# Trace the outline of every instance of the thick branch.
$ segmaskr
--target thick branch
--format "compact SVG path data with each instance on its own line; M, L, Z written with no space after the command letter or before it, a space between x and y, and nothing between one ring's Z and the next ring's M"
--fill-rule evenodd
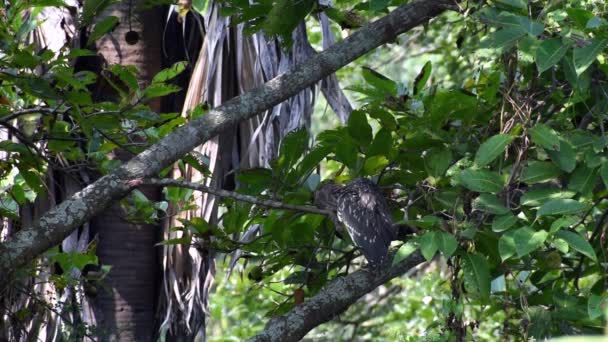
M264 199L231 191L213 188L198 183L169 179L144 179L141 184L145 185L170 186L192 189L224 198L231 198L240 201L262 206L278 209L283 209L302 212L305 212L322 215L332 215L331 211L321 209L317 207L308 205L295 205L267 199Z
M280 75L258 88L228 101L204 115L179 128L110 174L101 178L46 213L38 222L16 233L7 241L0 245L0 289L7 283L8 275L53 246L59 243L75 229L125 195L132 189L129 185L133 180L152 177L188 153L196 147L228 128L276 105L331 74L364 54L385 43L394 40L396 36L440 14L446 9L453 8L454 0L417 0L400 7L381 19L362 28L341 42L314 56L290 72Z
M330 320L344 311L361 297L387 281L403 274L425 260L418 251L396 265L375 274L366 269L359 270L347 276L336 279L314 296L297 306L287 313L279 317L271 319L262 332L249 340L249 342L286 341L297 341L304 337L308 332L317 326Z

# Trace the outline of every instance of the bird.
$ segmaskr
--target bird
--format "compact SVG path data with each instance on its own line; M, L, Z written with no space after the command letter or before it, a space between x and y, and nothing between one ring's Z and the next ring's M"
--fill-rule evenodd
M392 241L397 238L397 229L392 220L387 202L378 186L366 178L357 178L342 186L332 181L323 182L314 193L314 204L318 207L336 213L332 219L337 227L342 223L355 245L361 249L370 266L375 269L380 269L388 265L389 259L388 249Z

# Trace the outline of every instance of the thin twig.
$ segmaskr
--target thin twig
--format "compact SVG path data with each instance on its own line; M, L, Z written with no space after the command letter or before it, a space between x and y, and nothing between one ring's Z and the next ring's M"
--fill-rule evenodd
M213 188L198 183L169 179L143 179L140 184L138 181L136 185L145 185L168 186L187 188L207 193L224 198L231 198L236 200L266 207L304 212L329 216L333 213L328 210L321 209L317 207L308 205L294 205L272 200L264 199L253 196L238 193L226 190Z

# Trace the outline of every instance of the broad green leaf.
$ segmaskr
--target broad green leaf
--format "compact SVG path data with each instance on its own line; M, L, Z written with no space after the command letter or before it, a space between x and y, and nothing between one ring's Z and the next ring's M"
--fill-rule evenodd
M410 241L408 241L399 248L394 257L391 265L395 265L399 263L404 260L416 250L418 248Z
M425 216L423 217L419 220L407 220L401 221L398 223L410 224L423 229L429 229L435 227L440 227L441 223L441 221L438 217L430 215L429 216Z
M363 67L361 74L367 83L371 85L375 88L381 91L386 95L397 96L397 83L385 76L368 67Z
M546 240L548 236L548 232L544 230L535 231L528 227L524 227L516 230L513 236L516 250L519 257L522 257L534 251L542 246Z
M360 145L365 147L369 145L372 139L372 129L364 112L356 110L350 113L347 125L348 132L353 139Z
M495 232L502 232L507 230L517 223L518 219L518 218L511 213L507 213L507 214L500 216L496 216L493 221L492 226L492 230Z
M600 170L600 174L603 182L606 188L608 188L608 160L607 160L603 162L601 167Z
M107 16L96 23L88 39L87 45L91 45L98 39L104 35L109 32L117 26L119 22L118 18L115 16Z
M436 244L439 250L443 253L446 258L450 258L456 250L458 246L458 242L453 235L446 232L440 231L435 233Z
M432 231L426 233L419 238L420 249L422 254L427 261L431 261L438 249L437 240L435 237L436 232Z
M564 43L561 38L554 38L552 39L548 39L543 41L540 45L536 51L536 57L535 59L539 74L547 70L557 64L563 58L571 44Z
M427 61L417 76L414 81L414 95L417 95L421 93L427 83L432 71L432 63L429 61Z
M588 21L594 17L593 13L580 7L575 6L575 7L565 9L568 16L576 26L580 29L584 29L587 25Z
M514 238L516 230L509 230L502 235L499 240L498 245L499 254L502 260L504 261L515 255L517 251L516 252L515 242Z
M357 167L358 150L354 141L345 129L337 129L335 130L327 130L320 133L317 137L320 145L329 149L335 153L336 159L352 169Z
M597 16L593 16L593 18L589 19L589 20L586 25L586 28L589 29L595 29L603 26L607 26L608 25L608 21L607 21L604 19Z
M238 172L237 177L238 182L242 184L241 186L250 191L254 194L259 194L264 190L270 187L273 181L273 177L272 170L265 168L253 168L249 169L245 169Z
M547 216L564 215L576 214L584 211L588 209L588 205L572 199L555 199L557 200L552 200L544 204L538 209L537 213L537 217Z
M183 61L182 62L178 62L174 64L170 67L160 71L153 77L152 82L153 83L165 82L170 80L174 78L180 74L185 70L188 63Z
M510 210L504 206L503 202L497 197L491 194L483 193L474 200L473 205L476 210L484 211L489 213L498 215L502 215L506 214L510 212Z
M207 8L209 4L209 0L192 0L192 8L201 15L203 15L203 16L207 14Z
M483 143L479 148L476 154L475 159L475 164L481 167L487 165L496 159L499 155L503 153L505 149L510 143L514 139L510 135L504 134L499 134L490 138Z
M428 150L424 157L425 167L428 174L436 178L444 175L446 171L449 167L451 163L452 157L452 153L450 149L443 147L437 147Z
M576 153L574 149L571 144L563 139L560 139L559 146L559 151L553 150L547 150L548 155L550 156L552 161L564 171L568 173L572 172L576 166Z
M289 173L288 178L288 182L294 184L302 182L321 162L330 152L330 148L326 146L321 145L317 145L310 150L302 159L297 165L297 167L293 171Z
M548 150L560 151L560 136L556 131L540 122L533 127L529 129L529 133L533 143L542 147Z
M556 220L551 224L550 229L550 233L552 234L563 228L568 228L576 224L582 220L578 217L574 216L564 216L566 217L561 217Z
M576 193L572 191L564 191L557 188L542 188L528 191L521 197L520 202L521 205L534 207L539 206L550 200L557 199L572 198Z
M561 173L560 169L551 162L535 161L530 161L524 170L521 179L522 182L530 184L538 183L547 181L553 179L557 178Z
M497 3L500 4L522 10L527 10L527 2L524 0L496 0Z
M70 271L74 268L81 270L87 265L98 265L98 259L96 255L87 253L75 252L61 252L55 253L51 252L49 257L53 262L57 262L60 266L64 272Z
M143 93L144 97L149 98L153 98L165 96L174 93L178 92L182 89L178 86L170 84L158 83L152 83L145 89Z
M583 47L575 47L573 55L574 59L573 61L577 76L581 74L589 67L608 45L608 38L593 38L589 43L589 44Z
M484 256L477 254L464 253L461 257L464 274L465 283L469 289L477 292L482 300L488 300L490 293L490 284L491 282L489 268L488 264Z
M366 151L366 155L370 156L379 155L389 156L391 149L393 145L393 139L390 131L386 128L382 128L376 134L372 142Z
M604 314L604 308L607 303L607 298L605 293L601 296L592 293L589 297L587 307L587 311L590 319L596 319L600 317Z
M481 42L481 47L486 48L495 48L501 50L507 50L511 48L516 45L517 41L525 35L526 35L526 31L524 29L517 27L509 27L500 29L490 34L486 39Z
M574 172L570 178L568 185L568 190L576 191L584 195L590 193L593 189L597 182L597 169L592 169L585 166L579 166Z
M522 30L532 37L540 35L544 30L544 24L536 21L532 20L526 16L521 15L517 15L509 12L501 12L498 16L498 21L499 25L505 28L510 28L520 30Z
M493 172L482 170L467 169L462 171L459 175L459 181L462 185L470 190L478 192L485 192L496 193L502 190L504 183L502 178L497 174Z
M593 248L590 244L585 238L578 234L567 230L561 230L556 233L556 237L560 238L566 241L568 245L577 251L594 261L597 261L597 256Z
M83 26L87 26L91 24L96 16L98 15L106 8L110 5L119 1L117 0L84 0L83 5L82 14Z
M277 166L285 171L290 170L303 155L308 145L308 134L306 129L302 128L289 132L283 139L280 146L279 155L277 161Z
M364 164L363 169L366 175L375 175L381 172L385 167L389 165L390 161L384 156L380 155L376 155L370 157L365 160Z

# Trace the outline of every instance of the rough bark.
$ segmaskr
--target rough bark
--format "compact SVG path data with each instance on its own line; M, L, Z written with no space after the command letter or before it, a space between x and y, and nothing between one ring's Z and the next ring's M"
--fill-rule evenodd
M271 319L261 333L248 340L249 342L290 341L297 341L304 337L308 332L317 326L330 320L344 311L361 297L387 281L403 274L425 260L419 252L415 252L403 261L381 272L374 273L366 269L359 270L347 276L336 279L326 286L318 293L282 316Z
M153 176L176 161L197 146L228 128L269 108L285 100L329 75L366 53L389 41L394 40L396 36L420 24L424 23L448 9L453 8L455 0L417 0L400 7L381 19L362 28L346 39L313 57L290 72L276 77L262 86L229 101L181 127L110 174L101 178L45 214L40 220L31 226L20 231L0 246L0 272L3 276L0 282L0 288L6 285L9 274L53 246L59 243L76 228L129 192L140 178Z
M90 223L92 231L98 237L97 252L100 264L112 266L111 270L99 288L99 293L92 301L96 316L98 341L152 341L155 334L155 304L157 300L157 288L159 272L157 253L160 249L155 245L160 238L160 226L153 224L136 224L128 221L126 211L118 204L114 204L106 210L93 217ZM161 70L161 53L162 31L163 10L159 7L145 11L137 9L144 3L140 0L123 0L109 7L105 14L118 17L120 23L112 32L96 42L97 51L108 65L118 64L135 66L138 71L138 81L142 88L148 85L155 74ZM160 200L159 189L153 188L142 189L150 200ZM105 89L97 89L98 96L115 101L114 91L102 94ZM116 151L116 157L122 160L128 160L130 155L123 151ZM126 38L129 31L136 32L140 38L128 42ZM160 101L155 101L149 105L153 111L160 111Z

